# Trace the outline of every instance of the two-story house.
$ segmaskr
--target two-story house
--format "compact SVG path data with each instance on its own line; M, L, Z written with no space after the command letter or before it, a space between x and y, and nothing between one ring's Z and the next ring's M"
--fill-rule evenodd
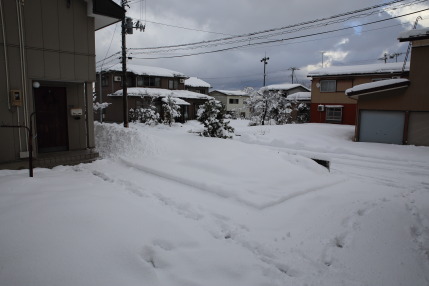
M183 73L163 68L127 64L127 94L128 108L133 110L151 105L155 106L158 112L162 117L162 109L163 99L169 96L176 98L176 103L181 106L181 116L178 121L192 120L196 118L197 111L199 107L210 98L207 94L190 91L185 89L185 82L188 77ZM101 87L99 81L100 77L100 73L97 74L96 90L100 95L100 88L102 96L101 101L112 104L107 108L103 110L103 120L110 122L123 122L123 116L122 79L122 66L118 65L105 71L101 71ZM100 100L99 96L96 100Z
M84 0L62 1L53 0L29 1L0 1L2 28L0 32L0 121L0 138L0 163L6 168L23 168L27 166L26 161L30 154L30 146L34 146L35 166L50 167L61 164L70 164L92 160L98 156L94 150L94 134L92 104L92 92L95 79L95 31L121 20L125 15L125 11L111 0ZM30 138L28 128L32 128L34 137Z
M352 100L357 101L357 111L358 115L357 122L355 129L355 138L357 141L399 144L405 144L429 146L429 82L428 77L429 55L429 28L414 30L403 33L399 36L399 42L412 42L409 79L393 79L359 85L349 89L345 93Z
M233 117L242 118L250 118L250 109L246 106L245 102L250 96L249 94L243 91L239 90L214 90L208 94L213 97L224 105L227 113L232 115Z
M208 83L196 77L189 77L189 78L185 80L185 89L191 91L204 94L209 94L209 90L211 87L212 86Z
M345 90L359 84L373 82L385 79L400 78L408 78L409 67L408 64L403 72L403 63L380 63L374 64L350 66L333 66L315 70L307 75L312 78L311 97L311 122L316 123L332 123L352 125L356 124L356 101L348 97L344 94Z

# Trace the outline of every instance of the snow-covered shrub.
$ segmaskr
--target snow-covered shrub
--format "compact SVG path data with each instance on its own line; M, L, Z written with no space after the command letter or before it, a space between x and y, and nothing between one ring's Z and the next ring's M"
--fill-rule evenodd
M270 124L279 124L301 123L308 122L309 116L309 107L304 103L298 104L300 103L288 101L281 93L270 91L264 88L260 89L260 90L253 92L245 103L250 110L251 119L249 124L250 126Z
M285 98L281 97L278 103L274 109L272 110L273 116L272 116L275 121L277 125L287 124L293 122L292 116L293 108L291 103L287 102Z
M233 135L234 129L229 125L229 121L225 122L224 120L225 116L225 109L221 102L214 99L209 99L205 104L200 106L197 114L199 123L200 121L204 126L204 130L202 136L208 137L227 138L232 138L231 132Z
M129 109L129 121L132 122L139 122L143 123L147 125L152 125L150 126L156 125L159 123L160 115L156 112L156 108L153 106L146 108Z
M297 112L297 123L306 123L310 121L310 107L305 103L301 103L298 105Z
M170 125L175 122L175 118L177 118L181 117L180 108L180 106L176 104L173 98L174 97L169 96L165 98L165 102L162 107L163 107L163 123L166 124Z
M266 89L262 88L262 89L253 92L245 103L250 110L251 122L252 125L255 125L259 123L263 125L271 120L275 114L274 110L278 104L278 100L279 96L278 93L272 92Z
M104 102L100 103L101 102L96 102L96 95L93 95L93 111L96 111L104 109L108 107L111 103Z

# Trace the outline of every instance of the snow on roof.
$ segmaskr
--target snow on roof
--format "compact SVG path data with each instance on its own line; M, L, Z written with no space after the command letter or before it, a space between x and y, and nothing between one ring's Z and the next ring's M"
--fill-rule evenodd
M131 88L128 88L127 91L128 96L145 97L143 96L158 97L165 97L170 96L179 98L196 99L212 99L213 97L207 95L186 90L173 90L153 88L144 88L135 87ZM108 95L109 96L122 96L122 89Z
M127 67L127 71L131 72L138 75L160 76L165 77L187 77L187 76L180 72L158 67L154 67L138 65L128 64ZM112 71L122 71L122 66L119 65L116 65L108 70Z
M389 89L394 88L399 88L407 86L409 84L409 80L407 79L402 78L400 79L394 79L382 80L363 84L357 85L353 87L346 90L345 93L346 95L356 99L357 98L359 97L359 94L365 94L373 92L375 92L383 90L383 88Z
M309 91L309 89L304 86L300 84L296 84L285 83L281 84L277 84L265 86L266 89L271 90L288 90L293 89L299 87L301 87Z
M300 101L311 100L311 92L296 92L298 93L294 93L287 96L287 100L296 101Z
M218 92L228 95L233 96L249 96L249 94L241 90L214 90L213 92L217 91Z
M375 74L394 73L398 73L402 71L403 63L379 63L377 64L360 65L348 66L334 66L318 69L313 71L308 74L308 77L316 77L334 75L342 75L365 74ZM409 72L409 63L407 63L405 70Z
M180 105L190 105L189 103L181 99L176 97L172 97L172 100L175 104ZM163 100L162 101L166 103L168 103L168 99L165 97L161 99Z
M211 88L211 85L208 83L196 77L191 77L185 80L185 86L198 87L204 87Z
M429 28L424 28L422 29L417 29L406 31L401 33L398 38L400 41L403 40L413 40L413 38L429 38Z

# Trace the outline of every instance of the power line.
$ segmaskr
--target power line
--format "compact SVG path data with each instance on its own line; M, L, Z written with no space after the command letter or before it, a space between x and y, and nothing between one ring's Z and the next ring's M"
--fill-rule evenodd
M222 35L233 36L235 35L225 33L217 32L210 31L193 28L190 28L179 26L169 24L158 22L147 20L145 21L151 23L152 23L165 26L182 29L194 31L196 31L215 34Z
M272 40L263 42L252 43L231 47L215 50L196 53L180 55L160 57L133 57L139 59L143 59L150 60L157 59L178 58L206 54L221 52L245 47L249 47L254 46L278 42L289 41L295 39L303 38L335 32L345 30L351 29L364 26L382 22L403 17L418 13L429 10L429 8L409 13L402 15L389 18L371 22L352 26L348 27L340 28L332 30L315 33L298 36L288 38Z
M224 38L205 41L196 42L192 43L175 45L154 47L142 48L130 48L130 50L157 50L161 49L182 47L198 45L206 45L212 43L237 39L242 38L247 38L240 41L248 41L250 37L252 41L259 38L254 36L297 27L335 19L379 8L389 6L405 1L406 0L395 0L393 1L368 7L332 16L314 20L299 23L277 28L274 28L266 30L228 37ZM428 0L415 0L410 3L402 4L408 6L427 1ZM338 22L331 22L324 24L326 25ZM275 36L279 34L275 34L273 35L268 35L268 37ZM348 18L342 21L348 21L350 18ZM381 11L377 11L370 14L376 13ZM365 14L366 15L358 15L361 16L369 16ZM309 27L316 27L314 25ZM321 27L318 24L317 27ZM351 18L354 18L357 16L355 16ZM394 8L397 9L397 7Z
M380 12L378 11L373 11L366 14L355 15L345 19L340 19L321 24L315 24L307 26L296 28L290 30L278 32L274 34L270 34L256 37L253 37L249 39L240 39L232 40L225 42L214 42L212 43L193 46L186 46L169 49L152 50L148 51L143 48L132 48L129 50L144 50L140 52L136 52L133 54L145 54L164 53L177 51L182 50L191 50L196 49L213 47L234 44L243 42L247 42L251 43L251 41L266 39L281 35L300 31L315 28L319 28L323 26L333 25L332 24L344 22L353 18L364 17ZM417 0L420 1L428 1L426 0Z
M340 15L355 13L355 11L359 11L371 9L374 7L378 7L382 6L391 5L404 1L405 0L399 0L373 6L341 14ZM242 40L216 44L208 45L208 44L197 47L190 47L185 49L189 49L206 48L212 46L226 45L244 41L247 41L247 39L240 39ZM410 3L405 3L399 4L402 6L409 6L428 1L429 0L416 0ZM151 53L170 52L175 50L165 50L161 51L157 51L149 52L142 52L132 53L135 54ZM131 48L128 50L137 50L152 49L156 48ZM213 40L211 41L199 42L198 43L207 43L215 41L221 41L225 39ZM226 50L232 49L249 46L250 45L243 45L241 46L235 47L227 49ZM175 45L176 46L187 46L192 45L197 43L189 43L191 44ZM190 54L193 55L204 54L213 52L204 52L202 53ZM275 35L267 35L259 38L267 38ZM189 55L184 55L180 56L172 56L171 58L186 56L191 56ZM320 20L314 20L312 21L308 21L303 23L316 22ZM301 25L302 23L298 24L288 26L288 27L297 26ZM336 15L325 19L334 18L339 17ZM160 47L158 48L175 47L173 46L166 46L164 47ZM253 34L262 33L264 31L260 32L250 33ZM314 25L309 27L303 27L307 29L315 26ZM397 9L397 7L389 8L390 9ZM270 30L281 29L281 28L270 29ZM377 11L369 13L372 14L377 12ZM326 22L324 26L329 25ZM286 31L289 33L295 31ZM221 49L219 51L223 51L226 49ZM279 33L284 35L285 32ZM243 35L238 35L239 38ZM162 58L169 58L167 57L159 57ZM364 15L357 15L360 16L366 16ZM317 25L318 28L321 25ZM146 59L151 59L149 58L143 58ZM128 3L133 3L132 1ZM245 35L250 35L249 33ZM157 57L153 59L158 59ZM256 43L257 45L260 43ZM113 56L117 54L113 54ZM104 59L108 59L108 57Z
M114 36L115 36L116 30L118 25L116 23L115 28L115 29L112 35L112 37L108 48L106 52L105 58L102 61L101 68L103 67L104 63L104 62L107 58L107 54L109 53L113 40Z

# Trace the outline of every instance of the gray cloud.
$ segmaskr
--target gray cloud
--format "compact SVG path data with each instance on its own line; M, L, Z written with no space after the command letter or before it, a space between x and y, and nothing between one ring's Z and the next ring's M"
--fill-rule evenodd
M137 58L179 55L209 51L224 48L229 46L220 46L194 50L184 50L166 54L143 55L132 51L132 63L166 68L182 72L190 76L196 76L204 79L217 89L241 89L247 86L261 87L263 79L263 65L260 61L266 53L270 59L267 66L267 85L291 81L289 67L297 67L296 76L299 81L308 81L306 76L309 69L321 66L323 50L325 65L367 64L377 62L384 52L393 53L406 51L406 44L401 44L396 40L399 33L410 28L418 15L424 16L420 24L429 27L429 21L425 20L429 15L428 11L395 20L313 36L262 45L248 47L216 53L169 59L139 59ZM219 1L197 0L180 1L166 0L146 0L146 5L140 6L140 2L133 0L127 15L133 18L146 20L146 31L142 33L135 31L133 35L127 35L127 47L133 48L153 47L213 40L233 35L249 33L304 22L379 4L386 1L363 0L359 1L327 0L323 1L295 0L273 0L259 1L249 0ZM396 16L427 8L427 3L406 8L373 14L366 17L351 19L345 22L272 37L266 40L282 39L349 27L359 24L382 20L392 16ZM97 61L106 56L120 51L120 27L117 23L116 33L113 26L96 32ZM108 67L116 62L111 59L105 61L104 67ZM173 26L185 27L196 30L181 29ZM256 42L252 40L238 45ZM161 25L156 23L164 23L172 26ZM403 61L403 55L397 59ZM195 30L211 31L210 33Z

